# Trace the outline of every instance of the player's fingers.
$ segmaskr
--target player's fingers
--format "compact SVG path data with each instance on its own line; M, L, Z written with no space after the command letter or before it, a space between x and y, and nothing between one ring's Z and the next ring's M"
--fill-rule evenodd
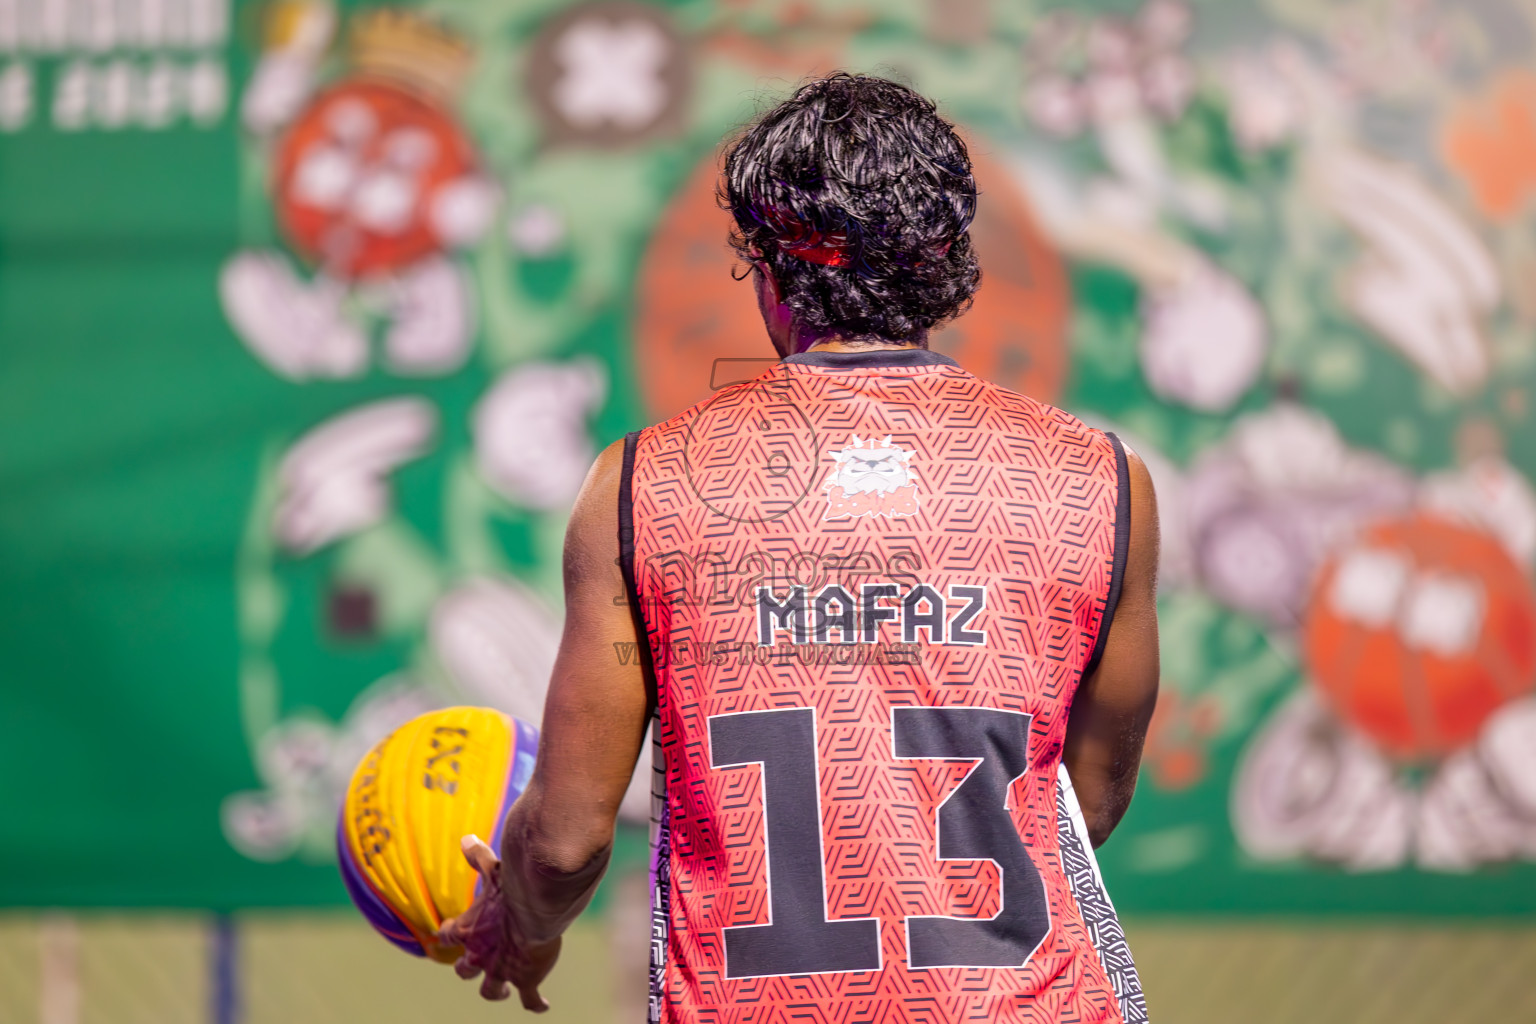
M480 994L485 1000L498 1001L507 999L511 993L511 986L503 979L491 973L487 973L480 987Z
M523 1008L536 1013L542 1013L548 1010L550 1004L540 994L536 985L529 985L518 988Z
M483 876L494 877L499 869L499 860L489 846L476 835L471 833L461 837L461 849L466 859Z
M460 979L469 980L479 975L482 969L468 953L455 961L454 968Z
M443 921L439 927L436 934L439 941L446 945L461 945L463 938L458 929L459 917L453 917Z

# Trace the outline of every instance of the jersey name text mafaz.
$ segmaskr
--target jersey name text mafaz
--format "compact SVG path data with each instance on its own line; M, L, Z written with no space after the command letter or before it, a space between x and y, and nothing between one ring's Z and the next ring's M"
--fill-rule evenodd
M985 587L950 585L946 594L933 585L921 583L903 588L893 584L863 584L855 591L838 584L829 584L812 593L806 586L792 586L783 598L772 587L756 587L757 645L772 647L780 630L789 633L794 644L873 644L880 641L881 622L898 623L902 642L980 646L988 643L984 625L976 621L986 606Z

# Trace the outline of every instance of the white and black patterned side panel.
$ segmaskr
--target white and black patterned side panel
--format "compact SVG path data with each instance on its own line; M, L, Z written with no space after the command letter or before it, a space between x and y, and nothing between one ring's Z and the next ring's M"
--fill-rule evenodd
M664 751L659 739L660 726L653 721L653 758L652 775L650 884L651 888L651 926L648 1024L660 1024L665 989L670 903L670 853L669 816L666 797L666 776Z
M1110 978L1126 1024L1147 1024L1148 1016L1144 994L1126 938L1101 876L1095 855L1087 839L1087 829L1066 768L1063 764L1058 771L1058 828L1063 867L1095 948Z

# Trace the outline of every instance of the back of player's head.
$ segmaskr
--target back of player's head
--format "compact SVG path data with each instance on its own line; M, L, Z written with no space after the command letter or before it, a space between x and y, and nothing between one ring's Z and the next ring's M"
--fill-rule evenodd
M977 192L966 147L931 101L899 83L876 77L838 72L810 82L748 126L727 150L720 202L736 219L730 242L743 259L767 265L800 324L808 333L913 340L967 309L981 276L967 230L974 216Z

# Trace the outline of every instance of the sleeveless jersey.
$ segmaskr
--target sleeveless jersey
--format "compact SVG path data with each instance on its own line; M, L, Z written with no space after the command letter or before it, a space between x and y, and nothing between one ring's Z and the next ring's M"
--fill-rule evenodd
M800 1022L1144 1021L1140 987L1060 764L1068 713L1079 678L1095 664L1118 592L1130 517L1124 453L1117 440L1060 411L981 380L935 352L801 353L626 442L619 525L623 567L656 682L651 1021L721 1024Z

